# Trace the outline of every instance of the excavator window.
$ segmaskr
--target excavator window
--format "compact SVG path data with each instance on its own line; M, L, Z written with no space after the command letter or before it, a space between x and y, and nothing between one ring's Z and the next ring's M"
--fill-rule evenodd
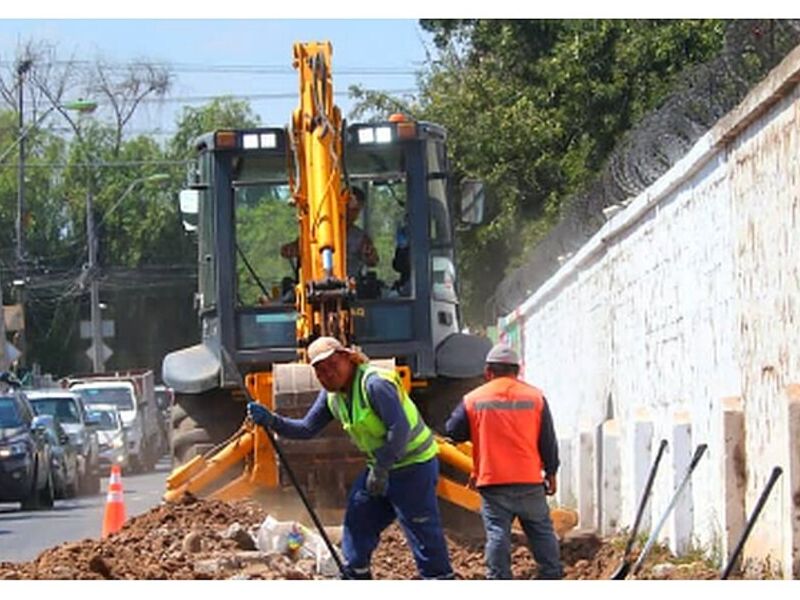
M241 307L258 306L281 302L285 293L285 280L295 276L293 264L280 255L281 245L286 242L287 233L297 229L296 210L289 204L290 194L288 185L280 181L237 187L235 191L235 212L236 236L235 243L237 286L236 293L237 305Z
M365 190L366 203L358 224L371 239L379 260L368 272L362 276L371 280L372 286L362 286L359 296L365 299L385 298L396 294L393 285L400 275L393 266L396 251L398 232L406 223L406 202L407 194L405 176L396 173L392 178L374 177L357 180L360 187Z

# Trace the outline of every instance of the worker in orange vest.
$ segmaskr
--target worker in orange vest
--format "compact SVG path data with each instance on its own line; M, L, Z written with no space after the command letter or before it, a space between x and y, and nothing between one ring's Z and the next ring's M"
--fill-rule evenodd
M499 343L487 353L484 375L487 382L466 395L450 416L446 424L447 435L456 442L472 440L474 468L472 479L482 499L481 513L486 533L485 557L488 579L511 579L510 550L512 521L518 517L538 566L538 579L561 579L563 574L558 545L545 496L556 493L556 475L559 463L557 442L552 418L545 397L540 390L519 380L519 359L516 352L506 344Z

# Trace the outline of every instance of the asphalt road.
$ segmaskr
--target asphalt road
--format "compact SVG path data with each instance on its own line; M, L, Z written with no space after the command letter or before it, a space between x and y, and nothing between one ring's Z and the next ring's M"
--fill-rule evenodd
M101 493L93 496L85 496L64 500L56 500L53 509L38 511L21 511L18 503L0 503L0 561L25 562L33 559L44 550L68 541L77 541L87 538L100 538L105 507L108 477L101 480ZM164 457L157 465L154 472L144 474L130 475L123 472L122 480L125 506L128 517L143 513L160 503L165 487L165 481L170 469L168 457Z

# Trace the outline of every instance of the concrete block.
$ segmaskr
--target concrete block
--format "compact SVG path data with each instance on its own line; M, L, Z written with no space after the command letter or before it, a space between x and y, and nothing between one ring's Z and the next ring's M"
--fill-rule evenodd
M601 474L602 512L600 516L601 535L610 535L616 532L620 525L622 499L621 494L621 449L620 430L617 420L609 419L602 424L602 443L603 447L602 454Z
M579 519L579 528L586 530L597 530L597 523L595 509L596 505L595 490L595 473L596 469L595 456L595 434L591 431L582 431L579 435L579 440L577 472L577 492Z
M577 508L577 502L575 482L575 466L573 458L573 441L570 439L560 439L558 443L559 447L559 455L560 465L557 478L557 490L556 497L558 505L573 508Z
M691 538L693 521L692 481L690 479L675 505L670 521L669 546L672 552L679 556L688 551ZM695 450L692 444L691 425L691 418L688 412L681 411L675 414L673 418L672 439L674 479L673 493L682 480L688 468ZM697 474L699 467L693 474L693 478Z
M722 458L722 478L724 489L723 499L724 503L725 534L722 540L724 561L725 565L745 527L746 519L745 508L747 474L745 430L745 421L742 401L739 397L723 398L722 407L722 435L723 439Z
M633 527L636 512L646 484L654 457L656 445L653 439L654 425L647 412L639 410L635 416L632 433L633 437L632 467L633 471L633 492L630 498L630 515L626 514L623 524L629 529ZM639 533L645 533L649 531L652 525L652 498L645 507L639 529ZM663 475L663 463L659 468Z

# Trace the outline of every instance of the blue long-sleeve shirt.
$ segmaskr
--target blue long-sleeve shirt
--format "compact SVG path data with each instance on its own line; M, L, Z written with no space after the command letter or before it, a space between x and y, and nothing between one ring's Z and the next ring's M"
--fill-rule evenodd
M401 405L397 390L391 382L373 373L366 378L367 400L387 429L385 444L375 450L376 466L387 470L403 455L410 433L409 425ZM305 415L300 420L277 415L272 429L283 437L294 439L310 439L320 433L334 418L327 404L327 391L322 389Z
M558 447L553 421L547 401L544 399L541 421L538 449L546 475L556 475L559 466ZM452 412L445 425L446 435L457 442L463 442L471 439L469 419L467 415L465 404L462 400Z

